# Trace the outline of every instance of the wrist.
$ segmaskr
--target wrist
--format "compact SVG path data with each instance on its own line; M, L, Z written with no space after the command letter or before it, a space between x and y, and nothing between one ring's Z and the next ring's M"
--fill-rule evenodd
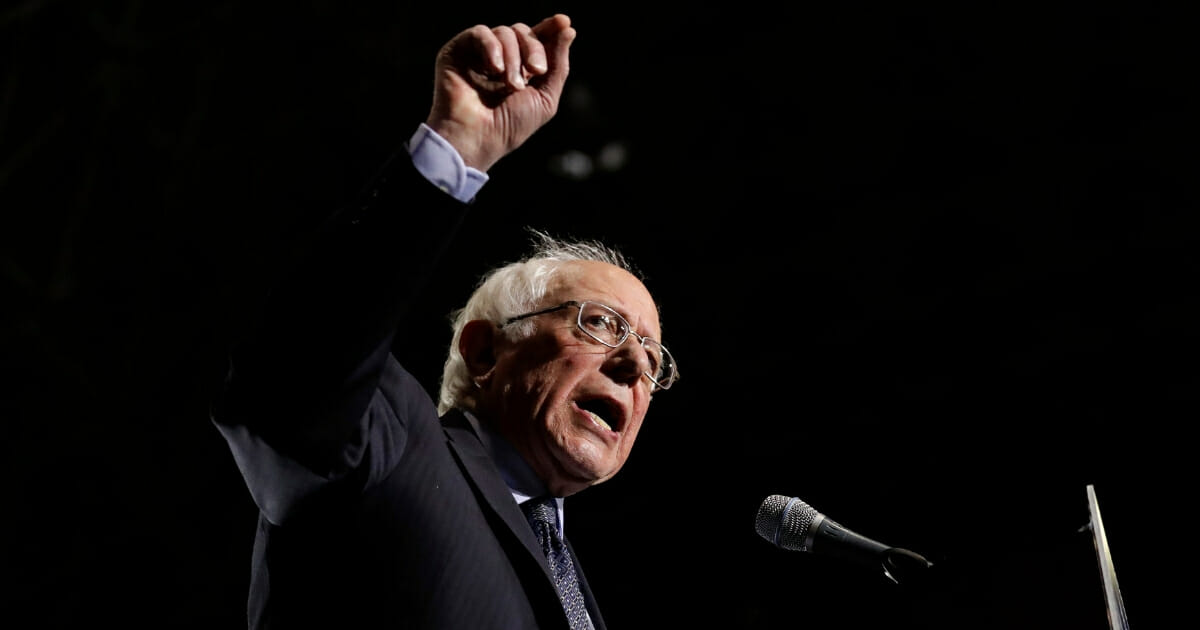
M437 120L429 119L424 123L457 152L465 166L485 173L498 160L492 157L478 139L480 134L476 131L470 130L464 125L448 120Z

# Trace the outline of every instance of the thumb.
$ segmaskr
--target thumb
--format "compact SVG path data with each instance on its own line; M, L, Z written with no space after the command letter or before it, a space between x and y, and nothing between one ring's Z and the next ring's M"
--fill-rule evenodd
M546 53L548 68L546 73L541 77L543 87L551 91L556 97L560 94L569 72L569 53L570 47L576 36L576 31L571 25L571 19L564 14L557 14L542 21L531 30L543 44Z

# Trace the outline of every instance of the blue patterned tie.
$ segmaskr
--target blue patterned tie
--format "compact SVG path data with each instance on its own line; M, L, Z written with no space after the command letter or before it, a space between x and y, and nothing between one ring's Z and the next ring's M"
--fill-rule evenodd
M557 508L555 500L549 497L541 497L526 501L521 505L539 541L554 575L560 598L572 630L589 630L593 628L585 606L584 599L579 588L578 577L569 553L563 541L558 535L557 520Z

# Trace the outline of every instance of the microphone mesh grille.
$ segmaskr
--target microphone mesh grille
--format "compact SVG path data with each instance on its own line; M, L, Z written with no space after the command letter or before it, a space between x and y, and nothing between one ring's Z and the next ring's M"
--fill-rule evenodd
M756 530L761 537L774 544L785 549L807 551L804 545L811 524L818 515L818 511L799 499L780 495L771 495L764 500L759 509L756 518Z

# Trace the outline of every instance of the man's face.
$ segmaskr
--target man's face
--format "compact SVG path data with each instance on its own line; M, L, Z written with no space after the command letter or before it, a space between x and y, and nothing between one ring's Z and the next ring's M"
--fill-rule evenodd
M592 339L577 327L578 307L571 307L535 316L536 332L530 337L511 342L501 334L495 338L495 365L483 381L483 405L490 420L524 457L556 496L566 496L612 477L625 464L648 408L652 383L643 374L648 368L648 357L633 334L618 348L611 348ZM610 264L590 261L574 261L563 268L541 307L553 306L569 300L600 302L618 311L639 334L660 340L660 327L655 304L646 288L631 274Z

